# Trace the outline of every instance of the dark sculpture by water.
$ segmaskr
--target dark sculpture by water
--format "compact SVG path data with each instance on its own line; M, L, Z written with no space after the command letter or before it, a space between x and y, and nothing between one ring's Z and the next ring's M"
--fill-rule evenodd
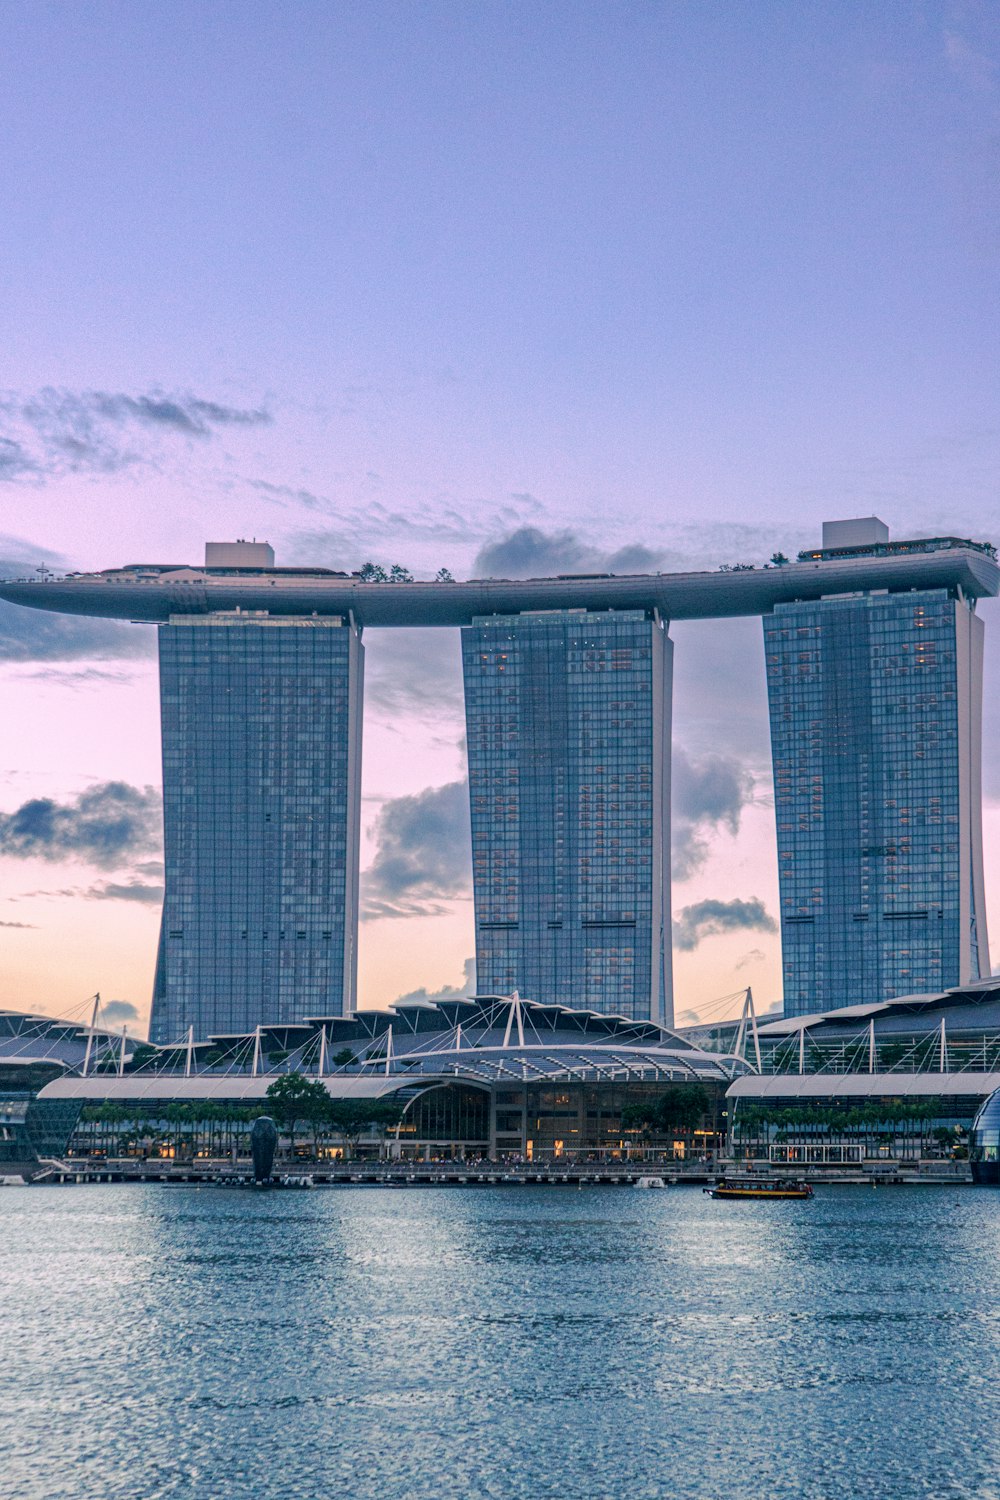
M266 1183L271 1177L274 1158L278 1142L278 1131L273 1119L265 1115L254 1120L250 1134L250 1139L255 1183Z

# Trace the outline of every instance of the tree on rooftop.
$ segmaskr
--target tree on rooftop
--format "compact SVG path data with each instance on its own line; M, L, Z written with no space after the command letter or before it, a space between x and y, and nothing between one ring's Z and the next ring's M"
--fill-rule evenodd
M412 573L407 569L398 563L393 563L390 568L389 575L389 581L393 583L412 583L414 580Z
M438 571L435 577L435 582L448 583L455 581L450 571L446 568L442 567Z
M771 555L770 562L773 566L778 567L789 565L790 559L782 552L778 551Z
M371 561L366 561L358 571L357 576L363 582L381 582L388 581L388 574L381 566Z

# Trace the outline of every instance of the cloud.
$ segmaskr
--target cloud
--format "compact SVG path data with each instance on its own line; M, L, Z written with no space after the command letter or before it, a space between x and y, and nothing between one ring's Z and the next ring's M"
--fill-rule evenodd
M436 991L428 991L424 986L399 997L391 1003L396 1006L419 1002L429 1003L475 995L477 991L476 970L475 959L470 957L464 961L464 976L462 981L457 987L445 986Z
M736 963L734 967L737 971L752 964L760 963L766 960L766 955L762 949L755 947L742 956Z
M156 649L156 631L116 621L58 614L0 601L0 662L140 659L153 657ZM65 560L59 555L16 537L0 535L0 579L33 577L41 566L60 573L65 567ZM0 472L2 468L2 452L0 448Z
M33 798L9 814L0 813L0 854L21 859L39 858L50 861L76 859L106 869L117 869L138 855L158 852L161 844L161 798L151 786L141 789L122 782L108 782L89 789L71 802L60 804L49 798Z
M112 1000L102 1005L100 1009L100 1021L105 1025L135 1021L140 1017L137 1009L132 1003L121 1000Z
M463 719L464 708L460 641L458 631L435 629L366 630L365 679L365 703L395 715L415 709L422 717L446 715Z
M154 630L115 621L65 615L23 607L0 601L0 661L16 662L45 661L151 659L156 651L156 635ZM0 560L0 577L10 576Z
M40 682L74 691L94 687L102 688L132 684L136 678L136 673L126 670L104 670L94 667L71 668L61 669L57 663L21 674L21 681Z
M118 883L106 882L96 885L81 893L84 899L93 900L114 900L159 905L163 902L164 890L163 885L149 884L133 879L126 883Z
M0 928L27 930L37 930L35 924L18 922L0 921Z
M758 774L770 774L770 747L766 677L762 626L759 618L671 621L670 634L674 642L673 667L673 736L693 754L713 753L720 745L732 748L738 736L740 759Z
M275 504L285 506L290 503L314 511L326 511L332 508L329 500L303 488L274 483L260 479L250 479L246 481L250 487Z
M9 480L18 479L35 472L35 466L21 444L6 438L0 438L0 480Z
M236 408L189 394L169 394L159 391L136 394L46 388L28 397L11 390L0 395L0 414L8 430L0 436L0 480L41 479L67 473L113 473L148 460L148 435L207 440L219 428L260 426L273 420L266 408Z
M672 872L674 880L685 881L704 865L709 853L708 834L722 826L734 836L738 833L742 811L753 799L754 777L735 757L711 754L693 760L680 746L674 746L672 758Z
M615 548L588 540L571 528L548 532L533 524L523 524L482 544L475 560L472 571L476 577L515 578L552 576L562 573L608 572L618 574L714 570L724 564L747 561L762 566L779 547L791 555L810 538L775 527L724 522L696 524L685 523L661 526L655 543L633 542Z
M706 899L683 908L676 914L673 926L673 941L676 948L682 951L693 951L705 938L734 931L757 931L772 933L777 932L777 924L757 897L746 900L737 899L726 901Z
M471 847L468 784L463 780L386 802L375 823L377 849L372 865L361 876L363 917L367 919L435 915L442 911L441 901L467 896L471 885Z
M626 573L654 571L665 555L636 542L610 552L594 547L570 529L549 533L530 525L520 527L507 535L482 545L472 566L475 577L516 578L553 576L561 573L608 572Z
M358 476L338 475L334 493L326 497L300 487L249 477L245 483L276 505L337 517L335 526L297 531L286 537L283 549L291 564L317 564L350 571L369 559L386 565L398 560L419 575L421 559L425 561L424 576L431 578L442 565L448 567L459 578L466 570L453 554L454 549L481 545L489 527L516 528L538 514L542 507L533 496L518 493L499 503L479 497L435 496L431 501L407 497L399 506L389 508L376 496L384 488L378 474ZM489 517L488 526L479 518Z

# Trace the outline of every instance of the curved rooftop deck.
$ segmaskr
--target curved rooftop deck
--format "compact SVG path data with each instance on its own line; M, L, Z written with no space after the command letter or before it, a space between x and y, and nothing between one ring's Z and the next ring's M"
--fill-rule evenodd
M56 579L0 582L0 599L30 608L156 624L178 615L234 611L264 611L272 615L353 615L359 625L372 627L463 626L478 616L562 609L655 609L667 620L764 615L779 604L834 594L884 589L892 592L944 588L974 598L996 595L1000 589L1000 568L983 545L945 538L923 550L903 550L890 554L813 557L783 566L730 571L621 576L581 575L522 580L471 580L463 582L371 582L319 569L216 569L182 566L141 566Z

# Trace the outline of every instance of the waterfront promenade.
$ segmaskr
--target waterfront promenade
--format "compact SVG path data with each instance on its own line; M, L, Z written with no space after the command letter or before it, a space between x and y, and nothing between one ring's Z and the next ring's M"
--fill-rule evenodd
M744 1164L723 1160L716 1165L667 1161L502 1163L490 1162L412 1162L358 1161L319 1164L286 1160L275 1165L273 1186L350 1187L468 1187L509 1186L634 1187L641 1178L657 1177L667 1186L704 1186L724 1173L745 1170ZM148 1183L242 1186L251 1179L250 1161L175 1162L124 1158L107 1160L54 1159L43 1164L38 1184ZM756 1163L753 1170L818 1183L971 1184L968 1162L925 1161L917 1162L874 1161L848 1168L814 1167L778 1167Z

